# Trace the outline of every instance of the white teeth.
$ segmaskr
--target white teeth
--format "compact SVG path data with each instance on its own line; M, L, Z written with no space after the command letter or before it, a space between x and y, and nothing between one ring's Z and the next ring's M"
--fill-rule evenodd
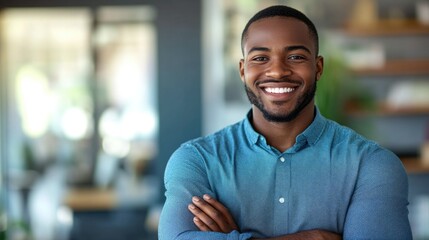
M265 92L266 91L270 93L288 93L293 91L295 89L293 88L265 88Z

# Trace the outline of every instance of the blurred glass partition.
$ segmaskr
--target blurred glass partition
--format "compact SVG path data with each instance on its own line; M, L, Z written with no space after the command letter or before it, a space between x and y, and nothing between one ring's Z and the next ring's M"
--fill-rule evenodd
M7 130L3 136L5 151L2 161L6 162L5 176L7 185L8 236L12 239L29 236L31 232L28 204L31 191L50 166L58 163L71 166L80 162L90 163L89 153L92 147L88 143L93 135L91 112L94 108L90 93L91 70L90 37L91 15L87 9L8 9L1 12L1 38L2 77L7 93L6 100L7 104L3 117ZM51 200L40 207L55 206L56 193L47 193ZM61 181L51 180L57 184Z
M7 189L6 194L9 238L14 239L21 236L47 240L60 238L55 228L63 219L69 219L63 224L71 224L70 219L58 213L66 190L71 185L111 188L115 183L118 171L124 170L131 183L136 183L148 162L155 157L158 119L156 105L156 34L153 22L156 14L152 8L144 6L123 7L71 8L37 8L5 9L0 12L0 33L1 129L0 150L4 183L0 187Z
M100 120L98 126L101 139L102 154L119 159L124 159L124 166L135 180L151 159L155 157L156 149L155 142L157 137L158 121L156 97L156 48L155 29L152 22L156 16L153 8L131 6L133 7L102 7L97 13L98 22L96 32L96 36L97 84L104 93L99 99ZM107 183L106 173L97 168L95 177L97 182L102 185ZM107 158L100 157L100 162Z
M1 51L5 64L3 68L8 94L7 119L6 123L8 128L7 157L9 170L37 170L52 162L59 161L67 162L83 156L74 156L74 152L87 153L91 149L86 143L92 136L93 130L91 126L93 120L91 114L94 107L91 99L90 86L92 75L90 48L90 12L85 9L9 9L2 12L2 30L3 44Z
M6 102L4 98L5 98L6 94L5 81L1 80L3 79L1 75L2 74L1 67L4 63L2 62L2 58L0 58L0 239L5 239L6 229L6 197L5 180L5 176L4 172L6 164L4 160L5 158L5 134L6 130L5 117ZM2 43L0 40L0 48Z

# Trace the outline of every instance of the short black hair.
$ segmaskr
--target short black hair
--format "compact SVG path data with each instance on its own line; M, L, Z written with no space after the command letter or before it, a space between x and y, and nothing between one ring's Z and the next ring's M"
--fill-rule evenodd
M261 10L254 15L247 23L242 33L241 40L241 49L244 56L244 41L246 37L247 39L248 30L251 24L259 20L266 18L279 16L284 17L289 17L294 18L301 21L306 24L309 30L311 35L314 39L316 50L316 56L318 55L319 47L319 39L317 30L315 26L311 20L304 14L298 10L288 6L282 5L274 5Z

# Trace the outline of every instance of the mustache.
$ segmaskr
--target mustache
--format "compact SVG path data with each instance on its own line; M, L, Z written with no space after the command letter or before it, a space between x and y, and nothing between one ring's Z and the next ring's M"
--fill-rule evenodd
M256 80L254 84L255 86L259 86L260 84L273 83L288 83L297 84L301 84L301 81L296 80L288 78L285 78L281 79L266 79Z

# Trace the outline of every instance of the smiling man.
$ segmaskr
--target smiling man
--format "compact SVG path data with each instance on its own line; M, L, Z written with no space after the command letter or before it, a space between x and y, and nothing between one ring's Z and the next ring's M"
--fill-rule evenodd
M208 240L263 239L411 239L407 205L408 185L407 176L399 159L391 152L351 130L323 117L313 102L317 83L323 73L323 58L318 55L318 33L312 22L301 12L287 6L273 6L260 11L249 20L242 34L243 59L239 63L240 76L252 106L250 111L242 121L227 127L212 135L192 140L181 145L170 158L165 173L166 201L162 212L159 230L159 240L188 239Z

